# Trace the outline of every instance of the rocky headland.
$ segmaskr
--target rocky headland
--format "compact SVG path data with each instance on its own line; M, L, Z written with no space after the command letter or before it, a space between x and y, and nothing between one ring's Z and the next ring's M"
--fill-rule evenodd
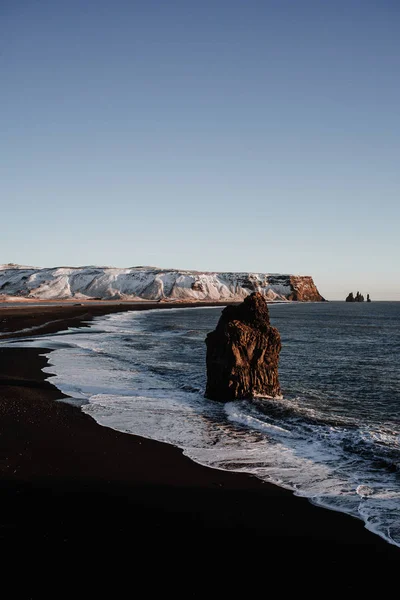
M0 301L25 300L103 300L181 302L240 302L252 292L259 292L265 296L268 301L324 301L311 276L259 273L205 272L147 267L118 268L89 266L74 267L37 268L10 264L0 266Z

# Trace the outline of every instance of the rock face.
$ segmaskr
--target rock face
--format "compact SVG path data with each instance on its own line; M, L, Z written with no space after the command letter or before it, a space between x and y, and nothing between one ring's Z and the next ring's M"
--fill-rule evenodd
M78 300L91 299L136 301L140 300L186 302L223 302L227 301L240 302L252 292L260 292L270 301L324 301L310 276L305 276L259 273L205 272L157 268L140 266L123 269L91 266L79 267L36 268L9 264L0 266L0 299L4 301L15 298L54 300L73 298Z
M312 302L319 301L326 301L320 294L311 276L300 276L290 275L290 284L293 290L291 295L288 299L295 301L299 301L303 302L312 301Z
M281 340L278 330L270 325L268 307L264 296L259 293L254 293L249 296L239 306L228 306L223 310L216 329L207 335L206 341L207 349L206 363L207 367L207 383L205 397L223 402L238 399L249 399L257 396L280 397L280 388L278 376L278 364L281 347Z

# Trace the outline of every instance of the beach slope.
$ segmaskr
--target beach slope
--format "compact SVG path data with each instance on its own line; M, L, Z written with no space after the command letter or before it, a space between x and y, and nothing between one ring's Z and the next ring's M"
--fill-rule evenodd
M193 463L176 448L102 427L77 408L59 401L63 395L46 380L41 369L48 363L43 349L0 347L0 442L1 446L0 483L2 503L0 526L1 545L10 560L18 552L18 565L69 561L84 557L87 564L102 562L110 575L128 558L138 577L153 577L152 585L177 591L186 579L198 581L186 596L204 596L204 588L222 589L227 593L241 589L257 591L265 589L265 576L270 578L269 589L277 589L285 578L287 589L308 589L314 573L329 583L329 589L355 591L376 589L383 590L389 581L387 574L400 564L400 550L367 531L362 522L345 515L315 507L305 499L296 497L290 492L262 482L251 476L210 469ZM97 309L65 306L37 309L34 317L28 308L2 309L1 318L7 332L35 327L51 322L59 329L88 320L99 311L111 312L110 306ZM177 573L185 575L160 582L155 575L162 572ZM235 575L238 565L246 577L237 579Z

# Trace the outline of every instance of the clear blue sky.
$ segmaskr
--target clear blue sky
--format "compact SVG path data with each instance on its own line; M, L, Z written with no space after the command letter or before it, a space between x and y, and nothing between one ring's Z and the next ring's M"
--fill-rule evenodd
M393 0L0 0L0 177L1 211L0 263L13 262L43 266L98 264L124 267L143 264L191 269L275 272L312 275L324 297L342 299L350 291L369 292L373 299L400 299L399 259L400 185L400 2Z

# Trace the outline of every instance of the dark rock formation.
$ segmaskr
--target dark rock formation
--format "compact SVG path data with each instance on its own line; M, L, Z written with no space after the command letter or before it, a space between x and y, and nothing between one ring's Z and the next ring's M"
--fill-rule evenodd
M346 302L364 302L364 297L358 290L355 297L354 298L353 293L350 293L346 298ZM369 297L369 293L367 296L367 302L369 301L370 303Z
M280 396L280 387L278 377L278 365L281 342L278 330L270 325L267 303L263 295L259 293L254 293L248 296L239 306L229 306L224 309L215 330L207 335L206 341L207 349L207 383L205 397L220 401L231 401L235 399L251 398L257 396L266 396L273 397Z

